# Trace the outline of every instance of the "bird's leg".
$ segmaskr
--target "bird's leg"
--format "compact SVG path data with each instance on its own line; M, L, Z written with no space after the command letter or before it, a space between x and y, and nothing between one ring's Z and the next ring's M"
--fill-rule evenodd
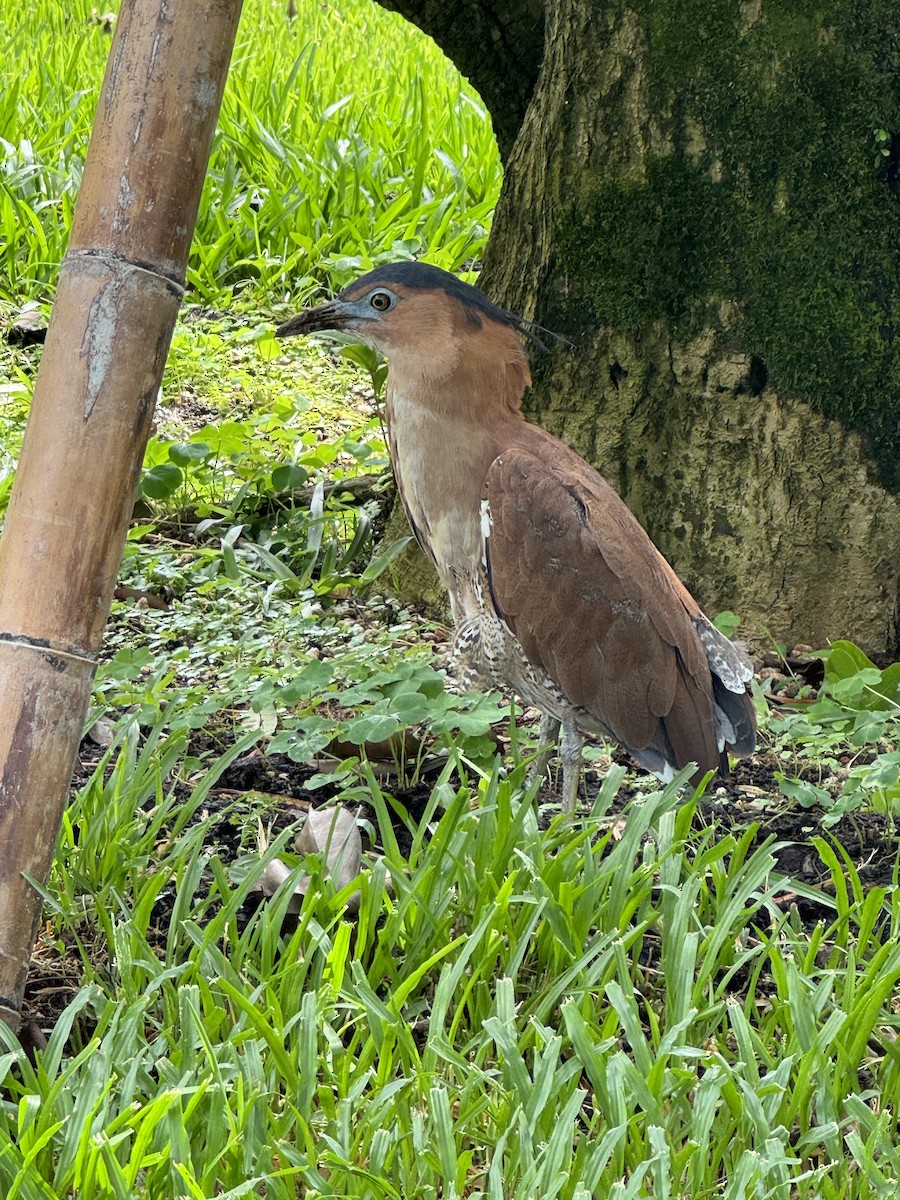
M562 734L560 742L560 751L563 773L563 785L561 807L564 814L571 814L574 810L581 773L583 737L574 722L566 721L562 723Z
M527 778L529 785L545 775L549 761L554 749L560 728L560 721L546 713L542 713L539 730L539 751L529 767Z

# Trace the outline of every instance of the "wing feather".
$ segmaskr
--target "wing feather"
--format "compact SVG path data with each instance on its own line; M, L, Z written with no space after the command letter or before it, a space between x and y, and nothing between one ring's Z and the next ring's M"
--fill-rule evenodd
M545 670L571 704L584 709L633 751L653 750L676 767L695 760L702 771L719 766L712 683L706 652L693 624L701 611L623 502L604 480L567 447L536 427L527 425L529 445L509 448L494 460L486 475L484 492L491 518L486 554L490 587L495 606L517 637L529 661Z

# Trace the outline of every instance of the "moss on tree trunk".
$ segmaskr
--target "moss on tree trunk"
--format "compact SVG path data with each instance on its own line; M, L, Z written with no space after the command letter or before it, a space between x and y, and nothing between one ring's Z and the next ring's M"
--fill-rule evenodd
M829 637L849 635L875 651L897 650L900 601L900 361L898 350L900 195L900 18L893 0L855 6L762 0L634 0L600 5L586 0L545 0L544 61L509 160L482 283L494 297L570 338L574 344L535 361L531 414L578 449L607 474L708 610L731 608L779 638L821 644Z

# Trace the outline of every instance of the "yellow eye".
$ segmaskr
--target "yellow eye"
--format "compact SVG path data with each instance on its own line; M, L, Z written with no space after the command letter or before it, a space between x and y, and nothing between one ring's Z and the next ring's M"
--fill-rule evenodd
M387 311L392 305L392 297L387 291L376 291L371 296L369 300L370 306L381 312Z

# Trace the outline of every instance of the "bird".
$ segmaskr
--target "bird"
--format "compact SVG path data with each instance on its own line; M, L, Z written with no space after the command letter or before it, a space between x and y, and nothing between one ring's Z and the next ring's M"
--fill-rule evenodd
M415 260L383 264L350 283L334 299L299 313L276 327L276 337L334 332L351 335L387 358L385 405L387 440L397 487L414 536L434 566L448 594L455 628L453 658L464 685L508 688L541 713L536 772L543 777L558 737L562 770L561 809L570 814L576 806L585 736L598 736L618 742L639 765L667 783L691 763L695 786L710 772L728 774L728 752L739 758L753 754L756 737L755 707L749 689L753 669L746 653L713 625L613 487L573 449L522 414L522 401L532 379L522 337L537 339L537 326L496 304L480 289L435 266Z

